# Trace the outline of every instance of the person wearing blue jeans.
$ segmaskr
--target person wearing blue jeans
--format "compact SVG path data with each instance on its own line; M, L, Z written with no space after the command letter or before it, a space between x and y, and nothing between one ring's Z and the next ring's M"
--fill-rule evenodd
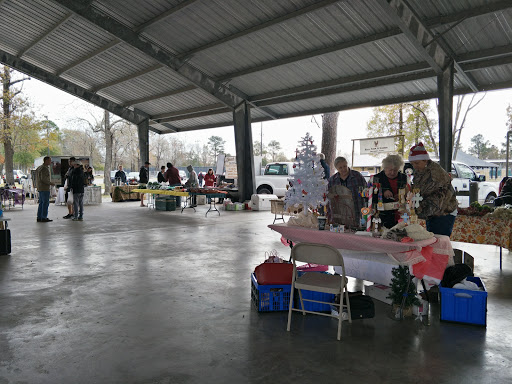
M73 210L74 214L73 221L83 221L83 200L84 190L86 179L83 167L80 161L76 161L74 164L74 168L70 175L72 194L73 192L74 208Z
M51 157L47 156L43 160L43 164L37 168L36 173L37 183L37 187L39 195L39 202L37 214L37 222L50 222L54 220L48 219L48 211L50 195L50 187L55 184L51 182L50 172L49 167L51 163Z
M435 162L431 161L428 153L422 143L419 143L410 149L409 156L409 160L414 169L414 176L412 186L413 189L419 189L419 193L422 198L416 211L419 218L426 220L426 226L427 230L436 234L450 236L453 228L457 213L457 208L458 204L454 189L451 183L451 175Z

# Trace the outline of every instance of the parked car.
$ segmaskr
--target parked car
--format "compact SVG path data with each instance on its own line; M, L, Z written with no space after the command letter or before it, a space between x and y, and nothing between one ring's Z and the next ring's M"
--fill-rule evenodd
M486 179L484 175L477 175L475 171L469 166L463 163L456 161L452 161L451 170L452 184L457 194L457 198L460 208L465 208L469 207L469 190L471 182L478 182L478 202L481 204L488 203L492 203L498 195L498 191L495 183L486 182ZM404 164L404 172L406 172L410 169L412 169L412 165L409 163Z
M258 194L273 194L281 197L285 195L286 191L286 185L288 185L288 178L294 174L293 162L277 162L273 163L268 163L265 168L264 175L255 175L256 183L256 189Z
M183 185L185 183L188 181L187 173L183 170L179 170L179 174Z
M127 182L130 184L137 184L139 181L139 172L129 172L127 175Z
M112 184L116 183L115 182L115 174L119 171L115 170L113 171L111 171L110 174ZM127 175L127 179L128 181L128 176L124 170L122 171Z
M371 176L369 171L360 171L360 174L363 176L367 183L371 180L370 179Z
M27 176L20 170L13 170L13 174L15 182L20 183L22 179L27 179ZM4 183L6 180L6 176L5 173L2 177Z

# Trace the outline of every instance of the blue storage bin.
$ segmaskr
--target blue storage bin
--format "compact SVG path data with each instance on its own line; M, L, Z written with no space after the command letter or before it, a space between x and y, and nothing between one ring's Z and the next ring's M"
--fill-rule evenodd
M306 301L303 299L307 299L334 303L335 299L335 295L327 293L312 291L305 290L301 290L303 300L304 310L310 311L321 312L331 312L331 304L323 304L314 302ZM297 291L294 302L294 308L301 309L300 298Z
M304 310L310 311L321 312L331 312L331 304L324 304L306 301L303 299L322 301L330 303L334 303L335 299L335 295L327 293L305 290L301 290L303 300ZM300 298L297 290L294 295L294 308L301 309ZM302 276L305 272L301 271L298 271L298 277ZM329 273L327 272L307 272L308 273Z
M483 283L479 277L467 277L467 280L475 283L484 289L483 291L477 291L461 289L448 288L440 286L440 303L441 307L440 316L441 321L447 321L465 323L486 326L487 302L487 298L488 294Z
M251 275L251 300L258 310L259 312L278 311L288 311L291 291L291 284L285 285L259 285L253 272Z

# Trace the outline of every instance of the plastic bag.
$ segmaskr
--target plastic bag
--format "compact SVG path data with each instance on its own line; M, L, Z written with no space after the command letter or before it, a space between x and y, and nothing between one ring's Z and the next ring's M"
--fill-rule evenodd
M267 263L282 263L285 261L281 258L280 258L278 253L274 248L273 250L265 252L265 258L264 262Z
M72 192L71 189L68 193L67 205L73 205L74 201L74 197Z

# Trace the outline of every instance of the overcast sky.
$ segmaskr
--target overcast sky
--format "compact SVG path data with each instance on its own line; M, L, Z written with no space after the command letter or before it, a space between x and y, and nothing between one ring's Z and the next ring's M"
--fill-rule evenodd
M24 94L31 102L38 117L42 118L46 115L61 128L73 128L72 120L78 117L87 117L88 113L95 110L90 104L42 82L33 79L24 83ZM512 103L512 88L502 91L488 92L484 100L474 109L469 114L462 138L463 149L467 150L471 145L470 138L478 134L483 134L486 140L500 148L506 134L506 107ZM299 141L308 131L312 135L319 150L321 145L321 115L310 116L279 120L253 124L253 140L259 140L262 128L264 145L272 140L277 140L281 145L286 156L292 157ZM341 112L338 124L338 152L350 156L352 149L352 139L366 138L366 125L371 116L371 108L365 108ZM231 154L235 154L234 135L233 126L229 127L204 130L204 134L198 135L192 132L177 134L188 143L206 143L208 137L215 135L223 137L226 142L226 151ZM102 113L100 109L96 109L98 115Z

